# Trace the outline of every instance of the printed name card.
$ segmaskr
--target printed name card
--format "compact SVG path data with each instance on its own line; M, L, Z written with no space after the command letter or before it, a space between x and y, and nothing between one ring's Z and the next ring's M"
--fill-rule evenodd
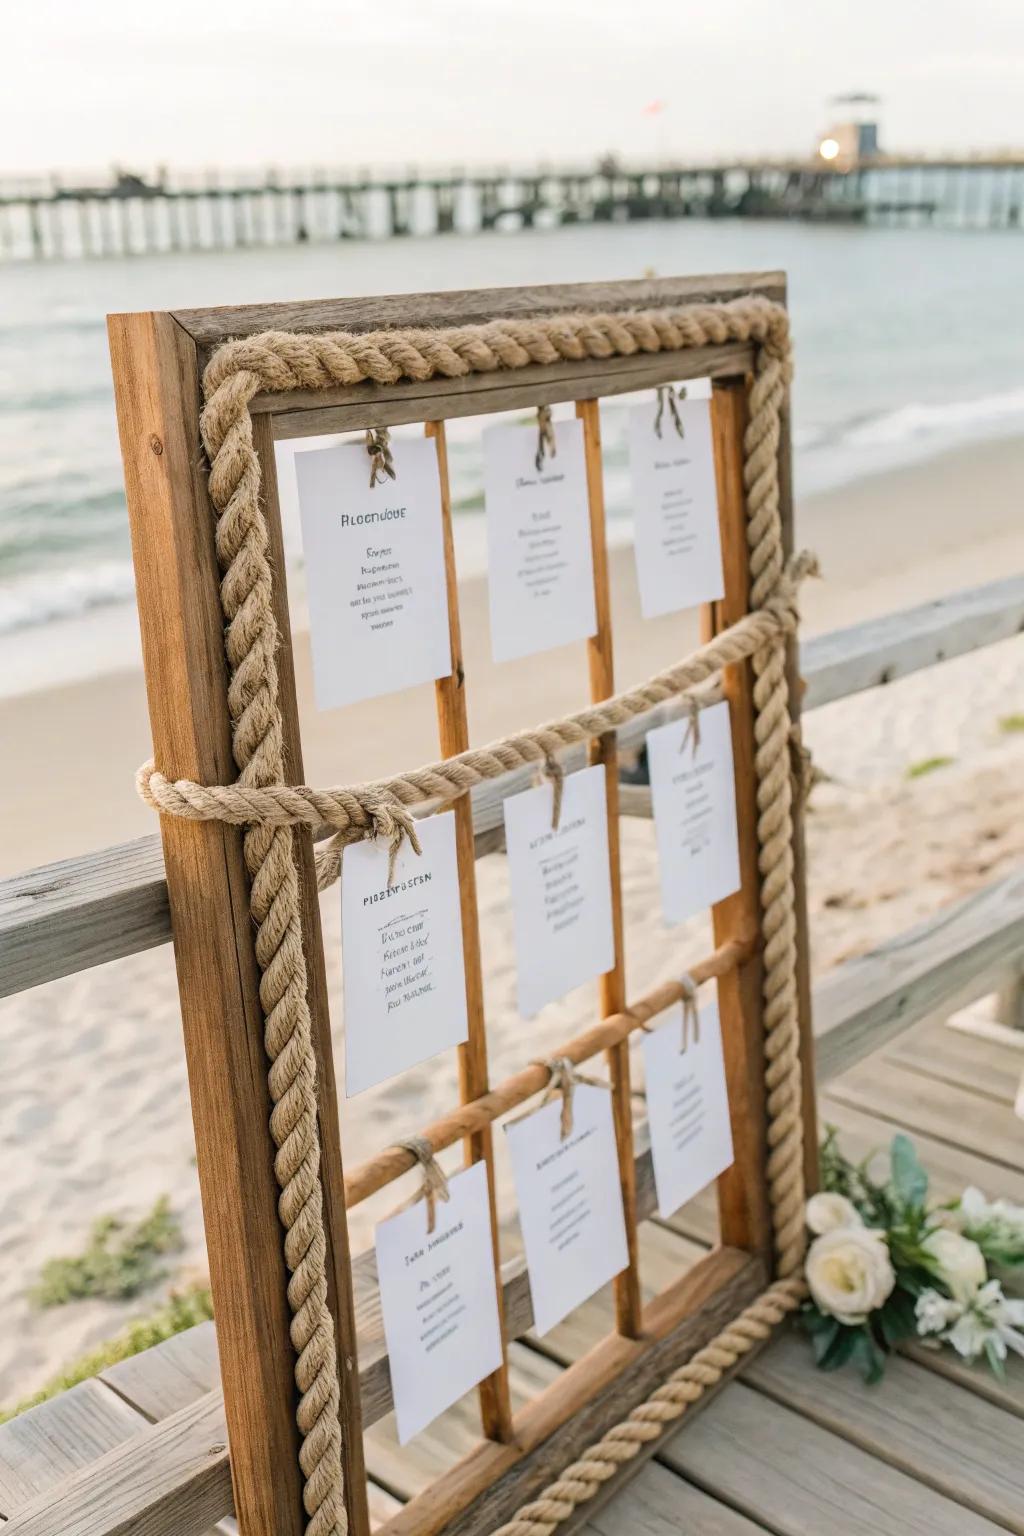
M532 1293L535 1328L541 1336L627 1266L628 1259L610 1091L578 1083L573 1097L573 1129L563 1141L560 1136L561 1104L557 1100L506 1127Z
M423 852L418 856L406 842L398 853L392 886L388 885L389 848L382 840L357 842L344 850L341 882L343 983L346 1067L346 1096L350 1097L466 1039L468 1033L454 812L447 812L420 821L416 828Z
M604 767L596 766L565 776L558 828L551 827L555 788L550 782L504 800L504 812L517 957L518 1008L523 1017L532 1017L547 1003L614 966L614 949Z
M700 1010L699 1026L682 1051L682 1005L670 1011L668 1023L643 1036L646 1100L659 1214L669 1217L732 1164L733 1150L718 1004L714 1001Z
M362 443L348 443L295 455L310 621L315 694L318 709L325 710L451 675L451 660L437 446L429 439L394 439L392 448L395 477L370 486L371 459Z
M418 1202L379 1225L376 1231L376 1252L384 1330L387 1344L399 1443L404 1444L502 1363L502 1346L494 1273L491 1229L485 1164L479 1162L449 1180L449 1201L437 1205L435 1230L428 1234L425 1203Z
M490 616L493 657L499 663L593 636L597 627L595 605L583 430L579 419L554 423L556 452L537 467L538 428L498 425L483 432L485 500L488 548Z
M694 733L687 720L675 721L647 733L647 744L664 918L668 924L679 923L736 891L740 884L739 856L729 706L725 701L701 710L699 717L699 743L694 746Z
M629 411L629 445L633 497L635 554L642 614L647 619L723 597L724 590L709 398L688 398L676 402L682 436L668 408L661 412L661 436L654 430L659 408L655 401L641 403Z

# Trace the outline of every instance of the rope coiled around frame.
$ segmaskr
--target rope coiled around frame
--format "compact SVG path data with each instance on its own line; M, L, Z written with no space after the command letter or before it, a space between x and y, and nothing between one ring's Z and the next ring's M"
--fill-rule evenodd
M409 833L398 817L402 807L452 793L618 724L659 699L630 707L637 690L546 727L380 784L322 792L285 785L269 543L249 406L258 393L416 380L739 342L756 345L744 468L754 612L700 651L705 677L730 661L753 658L761 891L765 946L764 983L769 1135L769 1179L778 1281L503 1528L501 1536L546 1536L769 1332L802 1295L803 1201L788 704L784 643L795 622L792 583L810 567L783 568L778 473L780 414L790 374L788 319L785 308L755 295L726 303L604 315L571 314L445 329L311 334L269 332L220 346L205 370L201 431L209 463L229 675L228 700L238 778L233 785L210 788L164 778L149 764L139 775L143 793L162 813L242 824L268 1053L275 1163L289 1287L308 1536L346 1536L336 1345L328 1301L314 1054L307 995L293 826L327 823L339 837ZM699 681L683 665L653 680L670 697ZM741 649L727 656L730 637Z

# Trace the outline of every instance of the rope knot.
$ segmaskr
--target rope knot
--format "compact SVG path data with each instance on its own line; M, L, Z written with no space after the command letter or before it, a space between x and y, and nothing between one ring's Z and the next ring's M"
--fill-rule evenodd
M541 1108L559 1094L561 1098L560 1138L563 1142L571 1135L574 1123L573 1104L575 1089L580 1082L589 1086L608 1089L609 1083L580 1072L568 1056L545 1058L534 1058L531 1064L542 1067L549 1072L549 1082L543 1095Z
M557 443L550 405L540 405L537 410L538 444L534 463L539 474L542 470L546 458L553 458L557 456Z
M396 475L390 443L390 431L386 428L366 429L365 440L366 449L371 461L371 469L369 483L371 489L386 478L396 480Z
M417 831L415 819L409 810L390 792L368 792L361 796L361 802L367 814L368 824L360 838L371 841L380 839L386 843L389 851L388 872L388 888L393 887L397 858L403 844L407 842L416 855L421 855L422 850Z
M413 1136L394 1142L394 1146L411 1154L423 1170L421 1187L401 1209L407 1209L421 1199L425 1201L427 1213L427 1234L433 1234L436 1224L436 1206L438 1201L446 1202L451 1198L448 1179L435 1157L433 1146L427 1138L422 1136Z

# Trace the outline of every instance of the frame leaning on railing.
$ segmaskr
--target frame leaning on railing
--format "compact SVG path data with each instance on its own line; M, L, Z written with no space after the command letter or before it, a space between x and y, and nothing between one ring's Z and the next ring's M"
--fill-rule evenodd
M299 1531L303 1526L291 1369L260 1020L239 834L217 824L164 826L166 885L154 839L24 876L0 886L5 991L13 991L168 939L167 893L174 916L237 1510L243 1530ZM158 538L154 593L140 580L149 667L154 649L167 700L150 704L161 767L214 784L232 779L212 517L197 462L199 375L206 358L225 338L266 329L344 329L486 320L498 315L676 305L758 292L782 300L783 279L768 274L737 277L117 318L113 324L132 516ZM716 914L716 952L697 974L720 974L738 1165L721 1187L723 1246L639 1316L641 1339L628 1337L636 1313L628 1275L619 1290L617 1332L513 1420L510 1443L501 1380L492 1381L482 1408L489 1437L458 1469L392 1520L393 1530L492 1529L759 1290L768 1264L762 1146L753 1123L763 1114L757 957L748 940L756 920L756 877L745 855L743 892ZM720 611L705 616L708 632L744 610L746 583L740 449L750 351L731 345L717 349L571 365L423 386L357 387L255 401L255 432L265 476L273 475L273 438L366 425L420 421L559 400L578 400L597 469L596 397L710 371L728 592ZM826 1030L819 1067L835 1073L911 1023L953 987L981 989L1020 946L1024 899L1013 879L885 950L839 969L817 994L819 1022ZM22 1510L0 1509L31 1532L124 1530L142 1517L153 1532L203 1531L230 1507L219 1405L192 1392L188 1406ZM359 1426L378 1420L391 1405L387 1362L365 1259L346 1260L344 1209L387 1179L387 1156L341 1176L318 930L305 926L321 1066L320 1113L333 1265L332 1297L345 1391L345 1440L352 1529L366 1529ZM816 642L805 649L806 704L812 707L1021 629L1024 588L1015 580ZM473 790L462 813L462 869L496 846L503 797L529 782L523 772ZM608 1019L571 1043L576 1060L626 1041L630 1016L617 1014L620 967L604 987ZM521 1261L500 1268L506 1338L512 1340L532 1323L529 1289ZM636 1221L654 1210L650 1155L641 1125L622 1182L634 1184ZM741 753L750 718L732 693L739 806L749 856L753 784ZM442 751L457 751L462 676L438 698ZM302 778L287 641L281 665L291 779ZM513 1104L544 1085L544 1069L531 1068L497 1088ZM471 1107L447 1116L447 1145L475 1128L474 1152L486 1151ZM595 692L611 645L607 611L591 657ZM618 746L637 744L649 722L643 717L616 731ZM650 814L642 793L625 789L622 814ZM266 479L268 522L281 550L273 479ZM604 518L594 515L599 600ZM642 1003L665 1008L677 993L662 989ZM786 539L791 537L788 479L782 476ZM563 756L569 772L586 760L576 748ZM276 596L286 638L286 601L279 582ZM592 513L599 506L600 482L592 478Z
M581 1059L603 1048L609 1062L630 1261L616 1285L616 1333L513 1418L504 1366L480 1388L482 1438L478 1449L391 1521L394 1533L494 1527L762 1290L772 1263L765 1166L765 1103L753 727L749 666L727 667L722 683L732 707L743 888L715 910L715 952L697 972L718 977L735 1150L735 1165L720 1181L721 1247L648 1309L642 1308L636 1252L637 1187L627 1040L640 1012L668 1007L681 993L673 986L626 1008L617 848L617 746L613 732L592 744L606 771L616 939L616 964L601 984L601 1012L610 1022L561 1051ZM111 345L131 523L155 758L166 776L217 785L233 779L213 515L197 452L201 370L221 342L263 331L362 330L464 324L497 318L679 306L755 294L777 302L784 294L778 278L744 278L517 291L111 318ZM164 818L162 826L237 1509L242 1532L302 1529L292 1370L270 1142L261 1015L240 834L233 828ZM589 645L589 698L598 701L614 691L598 409L600 397L709 374L727 596L705 615L708 638L747 613L749 581L743 471L750 345L730 341L678 351L565 362L447 378L256 395L250 407L275 575L273 598L283 646L278 662L288 778L303 778L274 467L274 438L421 422L438 447L446 537L453 675L437 685L439 746L446 757L469 746L447 487L445 418L575 400L586 449L598 632ZM389 1152L344 1180L311 838L296 834L302 889L302 925L316 1056L329 1299L337 1340L344 1466L350 1528L367 1530L361 1425L388 1407L389 1393L367 1391L364 1359L359 1371L345 1208L408 1169L410 1154ZM456 805L469 1021L460 1074L463 1110L429 1132L436 1149L464 1134L467 1159L485 1161L494 1198L486 1037L479 969L472 806L468 793ZM529 1321L494 1252L500 1299L516 1333ZM807 1119L813 1141L813 1095L808 1078Z

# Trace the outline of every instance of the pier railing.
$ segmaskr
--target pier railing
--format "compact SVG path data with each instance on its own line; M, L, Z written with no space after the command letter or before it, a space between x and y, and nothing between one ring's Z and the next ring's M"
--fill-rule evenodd
M790 218L812 221L933 224L962 228L1018 228L1024 197L1024 151L934 156L886 155L841 168L821 160L739 158L715 161L633 163L609 158L600 164L431 170L418 168L277 168L232 172L118 172L112 178L51 176L0 181L0 258L61 258L245 247L570 224L696 217Z

